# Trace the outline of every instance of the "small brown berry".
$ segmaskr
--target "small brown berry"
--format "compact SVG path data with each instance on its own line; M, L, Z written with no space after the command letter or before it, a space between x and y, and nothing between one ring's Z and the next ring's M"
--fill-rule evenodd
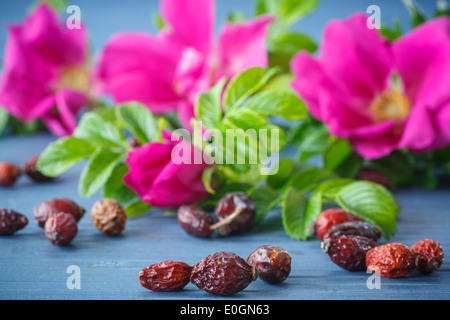
M37 156L34 156L28 160L23 164L22 169L23 173L29 177L32 180L36 182L48 182L54 180L54 178L43 175L37 168L37 163L39 159L39 155L35 155Z
M22 229L28 224L28 220L26 216L23 215L12 210L6 209L0 209L0 236L9 236Z
M217 229L221 235L225 236L235 234L239 234L248 231L254 222L256 215L256 206L253 200L246 193L240 192L232 192L234 193L229 193L219 200L214 213L215 217L218 222L215 225L211 226L213 230Z
M19 168L13 164L8 162L0 162L0 186L5 187L9 187L13 186L19 177L20 177L21 173Z
M113 236L117 235L123 231L125 227L127 218L126 212L119 202L113 199L102 199L94 204L91 211L91 216L95 226L100 231L105 234L109 236Z
M65 198L53 198L55 199L50 199L43 202L34 207L33 211L33 215L36 222L39 226L43 228L48 218L52 216L62 212L72 214L77 222L84 216L86 210L73 201L69 199Z
M444 258L444 252L442 247L440 243L436 241L429 239L423 239L414 245L410 248L412 252L416 255L415 265L417 269L421 272L425 274L429 274L438 269L439 269L443 262Z
M205 211L193 205L184 205L179 208L177 214L177 218L179 223L183 229L189 234L195 237L203 238L207 238L211 236L213 232L211 226L214 221L212 215Z
M59 213L52 216L46 221L44 229L47 239L52 243L58 246L68 246L77 234L78 230L77 223L75 219L72 214L66 213Z
M368 269L379 274L384 277L391 278L395 278L407 276L413 272L415 268L415 254L406 246L400 243L389 243L374 248L368 251L366 255L366 265Z
M183 262L177 262L169 260L154 264L140 271L139 276L140 284L145 288L152 291L171 292L176 291L180 291L190 282L190 278L192 267Z
M341 223L330 228L324 237L324 239L330 238L334 238L338 237L342 235L355 235L364 237L369 238L375 241L377 241L381 238L382 234L382 230L365 221L350 221L348 222Z
M247 263L251 266L255 266L257 269L259 278L271 284L279 284L287 279L291 270L291 257L287 251L279 247L272 245L260 246L247 257Z
M209 293L220 296L229 296L237 293L243 290L251 283L256 280L258 276L256 267L252 267L243 259L234 253L226 252L218 252L208 256L195 265L192 271L190 281L199 288Z

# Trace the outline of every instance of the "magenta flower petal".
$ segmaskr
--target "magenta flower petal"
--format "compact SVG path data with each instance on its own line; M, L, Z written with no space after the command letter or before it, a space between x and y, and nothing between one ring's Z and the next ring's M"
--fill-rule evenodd
M163 19L168 23L171 28L172 34L176 42L181 45L189 47L191 46L204 55L208 55L212 47L215 7L215 0L162 0L161 9Z
M177 70L179 56L178 47L169 42L165 36L155 37L142 33L122 33L112 38L105 47L99 59L98 67L95 72L97 80L101 82L103 91L110 93L117 103L132 101L138 101L148 106L153 112L158 113L176 109L177 103L180 99L173 86L174 77Z
M423 24L411 32L395 42L392 47L398 72L403 81L405 92L411 100L416 103L433 107L439 106L439 104L450 99L450 19L447 17L441 17Z
M263 16L248 22L232 24L226 24L221 31L219 37L219 61L221 72L221 76L233 77L238 73L252 67L266 67L268 63L266 44L266 39L269 25L275 18L268 16Z

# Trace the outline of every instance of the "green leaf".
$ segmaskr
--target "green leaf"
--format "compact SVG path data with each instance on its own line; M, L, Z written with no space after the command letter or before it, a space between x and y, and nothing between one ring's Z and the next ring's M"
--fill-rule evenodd
M301 51L306 51L310 53L314 53L318 48L318 46L315 41L305 34L293 32L282 32L284 33L279 33L270 39L269 48L271 53L282 54L287 55L291 57L297 53Z
M295 94L286 92L264 91L254 95L245 102L242 107L251 110L255 111L266 116L277 116L285 118L285 119L294 121L303 119L309 114L305 103L296 96Z
M141 215L147 212L151 209L150 205L145 202L141 201L137 201L129 204L125 207L125 211L127 215L127 217L136 217Z
M49 144L45 150L40 155L37 165L38 170L45 175L51 177L58 177L82 160L90 157L95 150L95 147L90 142L74 137L65 137Z
M256 67L247 70L234 77L228 85L225 91L224 96L224 106L225 112L233 108L237 107L241 104L250 96L256 93L260 89L278 72L277 69L267 69Z
M401 37L403 33L399 19L395 19L394 22L394 26L392 29L384 25L381 26L381 30L380 30L382 35L391 41L394 41Z
M212 88L206 93L200 95L195 106L195 110L196 118L202 122L202 126L207 129L213 129L218 127L220 122L222 119L222 114L221 99L223 90L227 79L223 78Z
M120 163L115 167L106 183L103 188L103 196L106 198L112 198L116 200L121 203L127 203L131 201L137 197L136 193L124 184L123 179L129 171L129 169L126 164Z
M94 196L99 190L103 188L113 172L114 169L119 162L123 161L126 156L126 153L116 153L102 147L98 147L89 160L87 166L83 170L80 178L79 187L79 192L82 197L88 198Z
M81 119L74 133L74 137L85 140L97 145L104 147L122 147L126 148L128 145L124 136L122 132L112 123L103 119L100 115L93 112L89 112L84 115Z
M320 0L283 0L280 5L279 10L280 17L282 25L289 25L293 24L308 14L310 14L317 6Z
M255 15L257 16L265 14L276 14L278 9L277 6L278 8L277 0L257 0L256 3L256 7L255 5L256 10Z
M410 15L411 23L412 27L414 28L427 21L427 19L423 11L422 11L414 0L402 0L403 3L408 11L409 15Z
M244 13L240 11L237 10L230 13L227 18L227 21L231 23L237 23L246 21L246 18Z
M286 187L293 187L299 191L303 193L311 191L320 184L326 181L332 180L337 178L337 176L328 170L312 166L309 166L295 173L289 180Z
M8 123L9 118L9 114L8 114L7 110L1 107L0 108L0 136L1 136Z
M47 3L57 11L60 12L64 12L69 5L70 1L68 0L38 0L35 5L36 7L40 2L44 2Z
M256 205L257 214L254 222L253 227L259 226L263 221L268 213L281 202L282 197L279 196L279 193L269 186L265 185L255 187L248 192L249 196L252 198Z
M156 141L158 136L158 127L156 122L152 114L147 107L139 103L133 102L116 107L116 116L119 121L131 132L140 144L143 145L149 142Z
M305 209L307 201L303 194L298 191L294 188L288 188L284 194L281 205L282 205L282 222L285 230L288 235L292 238L298 240L305 240L308 236L307 231L307 227L305 223Z
M394 182L395 186L406 186L410 185L415 181L416 177L415 167L413 163L410 162L408 155L400 151L396 151L389 155L377 160L372 161L373 166L383 172Z
M288 158L283 158L282 160L281 158L279 165L279 169L277 173L273 175L268 176L267 179L267 184L271 187L275 189L277 189L283 187L284 185L294 173L298 166L297 165L292 159Z
M353 148L347 140L342 139L338 139L332 143L326 150L323 157L324 163L324 167L329 170L332 171L336 170L353 152Z
M392 194L385 188L379 185L365 181L358 181L343 187L336 196L337 203L344 209L358 216L381 229L385 238L388 239L396 233L396 218L400 211L400 206Z
M208 192L211 194L215 194L215 191L213 187L213 180L216 169L215 167L209 167L205 169L202 174L202 181L205 188L207 192Z

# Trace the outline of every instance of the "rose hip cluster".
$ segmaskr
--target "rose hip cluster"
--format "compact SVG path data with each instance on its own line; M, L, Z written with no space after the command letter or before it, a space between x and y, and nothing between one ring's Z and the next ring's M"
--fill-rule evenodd
M222 236L234 235L243 233L249 230L255 220L256 214L256 206L253 200L246 193L240 192L233 192L227 194L219 200L213 214L211 214L194 205L186 205L182 206L178 209L177 216L180 225L187 233L195 237L205 238L209 238L216 232Z
M339 208L333 208L324 211L315 222L313 228L313 234L322 241L321 245L323 252L328 254L332 261L337 265L349 271L355 271L370 270L388 278L395 278L407 276L416 269L423 273L428 274L436 270L443 264L444 252L441 245L436 241L425 238L409 248L401 243L388 243L380 245L376 242L383 236L380 229L354 215Z
M37 205L33 209L33 217L37 225L42 228L47 239L53 244L59 246L69 246L78 233L78 223L87 211L72 200L65 198L52 198L44 201ZM94 223L98 230L109 236L114 236L120 233L125 227L127 218L126 213L122 206L116 200L110 199L103 199L94 204L91 211L91 216ZM28 224L28 220L26 216L9 209L0 209L0 235L11 235L22 229Z
M37 168L37 162L39 158L39 155L35 155L24 163L20 167L12 163L4 161L0 162L0 187L10 187L14 186L17 181L22 175L26 175L33 181L38 183L52 181L53 178L48 177L39 172Z
M152 291L166 292L181 291L190 283L209 293L220 296L230 296L242 291L258 278L271 284L279 284L287 279L291 270L291 257L287 251L279 247L272 245L262 246L250 253L246 260L234 253L228 252L217 252L208 256L193 266L183 262L178 262L169 260L154 264L140 271L139 276L139 281L142 287Z

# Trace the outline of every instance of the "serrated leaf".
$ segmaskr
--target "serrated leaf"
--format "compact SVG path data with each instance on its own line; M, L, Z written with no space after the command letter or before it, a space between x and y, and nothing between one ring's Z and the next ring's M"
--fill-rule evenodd
M256 205L257 214L254 222L253 227L259 226L263 221L268 213L281 202L282 197L280 197L279 193L269 186L265 185L255 187L248 192L249 196L252 198Z
M135 102L124 104L116 107L116 116L119 121L131 132L140 144L143 145L153 141L156 141L158 137L158 126L152 114L149 109L145 106L139 103Z
M294 188L290 188L286 190L282 199L282 222L285 230L288 235L292 238L298 240L305 240L308 236L305 230L305 209L307 201L303 194L298 191Z
M90 142L73 137L65 137L49 144L45 150L40 155L37 165L38 170L45 175L49 177L58 177L82 160L90 157L95 150L95 147Z
M382 230L385 238L388 239L396 233L396 218L400 211L400 207L398 203L391 193L385 188L379 185L370 182L362 181L357 181L342 188L336 196L337 203L344 209L356 215L378 227Z
M255 93L265 85L278 71L277 69L266 69L258 67L254 67L247 70L241 73L231 80L226 89L224 95L224 106L225 112L233 108L237 107L241 104L250 96Z
M200 95L195 106L195 110L196 118L202 122L202 126L207 129L213 129L218 127L220 122L222 118L222 114L221 99L223 90L227 79L223 78L212 88L206 93Z
M338 177L331 172L325 169L319 168L314 166L310 166L304 168L293 174L293 175L289 180L285 187L288 188L293 187L300 192L304 193L311 191L323 182L335 179Z
M127 203L131 201L137 197L136 193L124 184L123 179L129 171L129 169L126 164L120 163L115 167L106 183L103 188L103 196L106 198L111 198L116 200L120 203Z
M79 192L82 197L88 198L93 196L102 189L108 180L117 164L126 157L126 153L116 153L102 147L98 147L89 160L81 175L79 185Z
M93 112L89 112L84 115L81 119L75 131L73 136L77 138L85 140L97 145L104 147L127 147L127 143L125 138L121 130L112 123L103 119L100 115Z

